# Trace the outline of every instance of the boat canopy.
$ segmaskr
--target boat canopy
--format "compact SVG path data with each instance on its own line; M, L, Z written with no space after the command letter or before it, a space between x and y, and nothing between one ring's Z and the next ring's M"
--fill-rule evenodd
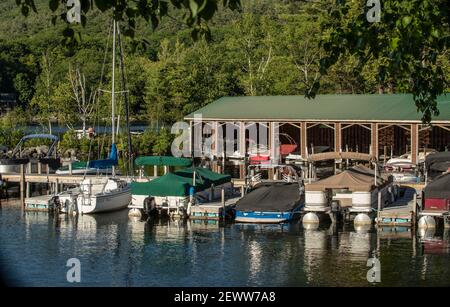
M255 186L252 191L236 202L236 210L243 211L280 212L284 212L293 210L297 206L301 200L301 196L298 183L293 183L277 182L273 183L267 182L269 183L260 183Z
M424 189L425 199L433 198L434 199L450 199L450 173L447 173L442 175L435 178L433 182L429 183Z
M49 139L53 141L47 153L47 157L50 157L54 150L56 145L59 140L60 139L56 136L51 134L32 134L22 137L21 139L14 149L12 153L12 157L13 157L20 151L22 144L26 141L30 139Z
M189 196L189 191L192 186L192 178L180 176L174 173L168 173L160 177L154 179L148 182L131 182L131 194L136 195L160 196L164 197L169 196L173 196L184 197ZM195 184L195 191L203 190L203 189L207 188L197 177Z
M161 166L173 166L188 167L192 165L192 163L191 159L184 158L180 157L164 156L144 156L136 158L135 163L138 166L154 165Z
M352 191L360 191L364 192L373 190L374 186L374 171L362 166L356 166L346 170L341 173L327 178L322 180L305 185L305 191L324 191L327 189L348 189ZM380 186L386 183L385 179L377 175L377 186Z
M213 184L216 186L226 183L231 181L231 175L222 174L214 172L209 169L200 167L190 167L175 172L175 174L188 178L193 178L194 170L196 174L196 177L200 177L200 180L209 187Z
M118 164L118 161L117 148L115 144L112 144L110 154L108 159L98 160L89 161L88 166L90 168L102 169L109 168Z
M136 195L167 196L189 196L189 191L191 187L193 187L194 170L196 171L194 192L201 191L211 187L212 183L216 186L231 181L231 176L213 172L208 169L197 167L194 168L189 168L174 172L175 173L168 173L160 177L154 179L148 182L132 182L131 187L132 194Z

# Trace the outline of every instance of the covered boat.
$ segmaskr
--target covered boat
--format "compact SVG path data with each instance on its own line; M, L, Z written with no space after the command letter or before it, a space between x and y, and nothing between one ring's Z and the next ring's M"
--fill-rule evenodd
M445 172L447 172L450 168L450 152L440 152L438 153L434 153L427 156L425 160L425 165L427 176L430 180L440 175Z
M90 161L77 161L71 162L71 166L66 166L59 168L56 172L56 174L69 174L90 175L103 174L112 175L112 167L117 165L118 161L117 148L115 144L112 144L109 156L107 159L94 160Z
M164 211L169 214L175 213L179 215L189 215L188 206L197 203L208 202L221 196L221 190L224 189L227 194L232 194L232 189L231 176L217 173L205 168L195 167L190 167L166 174L149 181L141 182L136 181L131 183L132 203L129 207L133 210L133 214L137 213L136 210L146 213L159 212Z
M258 184L246 195L237 202L235 207L236 213L235 222L265 223L278 223L290 221L299 217L301 208L303 207L303 194L299 184L295 183L275 182L263 182Z
M425 197L424 208L426 210L436 210L450 212L450 173L447 173L435 178L432 182L427 185L424 190L424 199Z
M363 214L358 219L362 219L367 223L371 223L371 218L366 215L371 213L377 208L379 191L381 195L381 203L386 204L394 201L398 191L397 186L393 185L392 181L382 177L375 173L375 171L363 166L358 165L350 168L338 174L319 181L305 185L305 212L312 212L308 216L312 220L316 220L317 215L312 219L312 215L316 213L329 213L332 209L332 203L334 203L337 210L348 213L347 218L351 218L350 214Z

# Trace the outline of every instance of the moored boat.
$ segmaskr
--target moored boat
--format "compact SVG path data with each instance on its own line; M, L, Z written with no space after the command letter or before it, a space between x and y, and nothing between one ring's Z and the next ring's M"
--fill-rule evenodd
M304 204L303 197L303 193L300 185L296 183L280 182L261 182L254 187L249 193L237 201L235 209L235 222L258 223L278 223L287 222L299 218Z

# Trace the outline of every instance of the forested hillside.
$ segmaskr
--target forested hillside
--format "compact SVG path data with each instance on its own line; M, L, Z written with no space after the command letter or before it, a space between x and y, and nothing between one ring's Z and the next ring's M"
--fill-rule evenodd
M169 124L181 119L188 113L222 96L231 95L302 95L319 77L319 59L322 53L319 43L322 34L320 24L327 16L327 9L334 1L242 0L243 8L242 13L221 9L211 21L212 37L210 43L203 40L193 41L190 32L177 16L177 11L170 12L172 17L165 17L159 27L154 31L144 22L137 24L136 41L146 38L146 46L124 39L127 87L129 91L133 120L143 120L153 124ZM94 11L89 12L89 21L84 29L79 25L82 35L80 44L74 51L68 52L60 43L65 25L60 22L52 26L47 0L36 0L39 14L32 13L26 18L22 16L14 0L0 2L0 93L16 93L21 107L13 114L31 119L49 127L56 122L70 127L83 121L88 123L108 119L110 95L105 93L94 97L98 88L110 89L111 73L111 39L108 35L111 23L110 16ZM380 85L376 77L378 61L365 65L362 75L355 74L356 59L350 56L342 56L321 82L320 93L355 93L402 92L403 88L396 88L394 80ZM80 91L80 79L88 99L87 107L82 110L74 96L74 89ZM442 68L450 73L449 54L441 59Z

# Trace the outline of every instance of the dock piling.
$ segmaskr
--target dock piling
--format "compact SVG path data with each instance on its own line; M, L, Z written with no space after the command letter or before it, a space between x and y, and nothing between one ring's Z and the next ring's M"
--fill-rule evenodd
M20 164L20 174L21 172L20 181L20 195L22 206L25 206L25 168L24 164Z

